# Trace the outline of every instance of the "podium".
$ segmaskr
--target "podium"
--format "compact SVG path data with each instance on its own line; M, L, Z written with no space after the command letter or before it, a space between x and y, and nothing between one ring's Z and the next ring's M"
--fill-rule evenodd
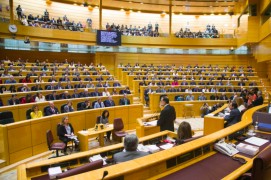
M157 113L148 117L138 118L137 120L137 124L136 129L137 135L138 137L142 137L153 134L159 132L160 132L160 126L157 126L155 122L153 121L157 121L159 119L160 115L160 113Z

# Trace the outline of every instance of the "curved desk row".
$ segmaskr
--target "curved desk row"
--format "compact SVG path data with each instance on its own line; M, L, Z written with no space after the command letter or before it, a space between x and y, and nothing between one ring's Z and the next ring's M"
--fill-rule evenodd
M155 75L145 75L146 72L142 71L134 72L134 74L133 75L129 75L129 72L125 71L123 71L122 74L122 76L117 79L121 79L123 83L127 84L129 79L128 80L127 76L138 76L135 74L140 73L142 73L143 74L139 76L142 78L143 78L143 76L147 77L145 76L151 77ZM225 78L227 78L231 77L230 75L234 73L232 72L203 72L202 74L206 79L211 77L204 74L209 73L215 77L221 77L222 74L226 74ZM251 80L255 80L257 79L253 77L258 77L256 72L251 73L253 74L246 72L244 72L244 75L248 75L248 78ZM163 77L161 78L170 77L182 77L183 75L179 73L180 74L176 76L173 76L173 72L170 72L170 75L159 75L155 74L157 78L158 77ZM192 73L194 78L197 79L199 79L200 75L196 75L198 74L195 72L189 72ZM191 74L186 74L186 73L184 74L188 80L189 77L191 77ZM239 74L239 72L234 72L237 74ZM155 72L158 73L158 72L159 71ZM217 74L219 75L216 75Z
M58 139L56 131L57 124L61 122L62 117L68 116L70 122L73 126L76 131L92 128L96 123L97 116L100 116L106 108L109 112L109 123L113 123L114 118L122 118L124 125L124 129L135 129L137 124L136 119L143 116L143 106L138 104L138 105L119 106L104 108L87 110L49 116L37 119L23 121L5 125L0 125L0 159L6 160L6 165L8 165L16 162L30 157L37 154L48 151L46 140L46 131L51 128L54 138Z
M84 80L86 78L92 78L93 81L94 79L94 81L101 76L103 77L104 81L109 77L113 76L111 75L80 75L81 80ZM42 76L42 78L44 82L48 82L52 77L51 75L46 75L48 76ZM14 78L19 84L19 80L21 79L23 79L26 77L22 76L14 76ZM58 82L60 78L64 78L66 76L62 76L60 73L60 75L56 75L55 78ZM1 78L3 82L3 83L11 77L7 76L3 76L5 77L1 77ZM71 75L67 76L69 79L71 81L74 79L72 78L76 78L76 75ZM38 78L38 76L30 76L31 81L34 82L34 80Z
M143 157L130 161L125 162L111 166L106 167L66 178L68 180L72 180L87 179L90 177L93 179L101 179L103 175L104 171L108 171L107 179L146 179L150 178L152 179L156 179L159 177L156 175L162 175L159 178L198 163L204 160L217 154L213 149L214 142L219 139L227 137L232 134L240 130L245 129L251 124L252 120L252 116L254 112L265 107L267 105L263 105L250 109L244 113L242 121L232 126L211 134L187 143L172 148L167 150L162 151ZM237 155L244 158L248 162L243 165L239 165L229 173L218 179L237 179L241 175L252 167L253 159L242 155ZM33 164L29 164L20 166L19 171L19 179L29 179L29 177L27 169L37 167L37 163ZM231 158L226 156L222 155L224 159L225 158ZM220 168L220 166L215 166L212 168ZM192 175L195 177L195 174ZM203 172L206 174L207 172ZM63 161L65 160L61 159Z
M29 108L30 110L34 104L37 104L39 107L39 111L40 109L43 113L44 106L45 107L49 105L48 101L45 102L33 103L14 105L4 106L0 107L0 112L6 111L10 111L14 114L13 115L15 121L19 121L26 120L26 112ZM55 100L53 101L56 108L57 107L60 113L61 107L62 105L66 104L68 100L71 100L75 111L77 109L77 105L79 102L83 102L87 99L89 99L92 104L93 101L97 101L97 98L101 97L103 102L105 100L109 97L97 96L99 97L93 97L79 98L69 99ZM123 99L123 95L114 95L112 97L115 103L115 105L119 105L119 101L122 97ZM130 104L133 104L133 95L131 94L132 95L127 95L127 97L130 101Z
M142 80L132 80L134 79L130 77L132 76L126 76L131 80L129 80L127 85L131 88L129 89L133 89L137 96L138 93L139 95L139 90L141 93L140 86L141 88L140 83L142 83ZM195 84L196 82L196 86L204 87L204 86L209 87L211 86L215 86L220 87L217 85L216 84L221 81L220 80L214 80L212 81L214 85L208 85L206 84L210 81L208 80L194 80ZM258 80L253 80L244 81L246 86L250 87L249 84L253 81L253 82L255 81L260 87L261 85L261 84L258 79L258 77L256 78L257 77L254 78ZM173 80L168 80L170 81L164 80L162 80L166 89L172 86L171 84L172 84ZM233 86L237 88L240 87L238 84L240 81L230 80L231 86ZM191 86L191 87L195 86L195 85L190 85L191 80L187 80L185 81L189 84L184 86ZM227 80L223 80L222 83L223 81L224 86L226 86L228 81ZM178 80L179 85L173 87L179 87L177 86L181 85L182 80ZM144 81L148 84L147 85L153 80L146 80ZM157 84L160 81L158 80L153 81ZM170 84L171 85L166 85L167 82L171 83ZM200 85L201 82L205 83L203 84L205 85ZM157 85L156 85L157 87L159 86Z

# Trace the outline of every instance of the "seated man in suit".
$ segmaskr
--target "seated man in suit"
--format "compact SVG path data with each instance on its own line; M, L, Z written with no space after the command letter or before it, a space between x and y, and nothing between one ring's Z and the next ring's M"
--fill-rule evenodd
M46 109L46 115L48 116L56 114L59 114L59 110L55 107L53 102L51 101L50 100L49 105L50 107Z
M79 82L80 83L75 85L77 89L78 88L85 88L85 86L82 81L81 79Z
M242 78L240 82L238 82L238 86L245 86L245 81L244 83Z
M144 91L144 97L146 104L146 106L149 106L149 94L152 93L152 90L149 85Z
M138 141L138 139L136 135L134 134L129 134L125 136L124 143L124 147L125 151L120 152L113 155L113 158L115 163L119 163L131 160L145 156L149 154L149 153L141 151L137 151Z
M80 98L81 97L79 93L78 94L78 89L76 88L75 87L74 92L72 96L72 98Z
M128 99L126 94L125 94L122 96L124 97L119 100L119 105L129 105L130 104L130 100Z
M203 91L200 96L198 98L199 101L203 101L208 99L207 98L204 93Z
M192 93L191 93L187 95L185 101L194 101L194 95L193 97Z
M113 82L113 87L121 87L121 83L120 85L119 81L115 80L114 84Z
M64 107L64 113L71 112L75 111L74 110L73 105L72 107L72 102L70 99Z
M84 103L83 103L81 108L84 110L88 109L92 109L92 106L89 99L86 99Z
M67 81L67 86L66 84L65 89L73 89L73 84L72 86L71 81Z
M220 100L228 100L228 98L225 93L224 91L220 97Z
M58 100L59 99L59 95L56 94L56 91L53 91L52 95L48 98L51 100Z
M224 118L225 121L227 121L225 125L223 126L228 127L232 125L241 121L241 114L239 110L238 111L238 106L236 102L232 102L229 106L230 110L231 110L229 115L226 115Z
M95 88L94 92L92 92L89 94L93 97L97 96L101 96L101 93L97 90L99 89Z
M115 102L113 101L112 96L108 96L108 99L104 101L105 108L106 107L110 107L115 106Z
M61 82L59 81L57 85L54 87L56 90L60 90L63 89Z
M258 91L257 94L257 98L253 101L252 102L253 106L257 106L262 105L264 100L262 96L262 92L260 91Z
M105 107L104 103L103 103L101 98L99 98L98 97L97 102L96 101L93 108L95 109L100 108L104 108Z
M14 75L10 75L10 78L5 81L5 84L12 84L16 83L16 81L13 76Z
M55 89L53 83L51 81L50 85L47 86L46 90L54 90Z
M20 104L20 102L18 98L17 100L17 95L16 94L12 94L11 100L10 98L8 101L8 105L15 105Z
M71 97L68 92L69 91L65 91L63 94L61 99L70 99Z

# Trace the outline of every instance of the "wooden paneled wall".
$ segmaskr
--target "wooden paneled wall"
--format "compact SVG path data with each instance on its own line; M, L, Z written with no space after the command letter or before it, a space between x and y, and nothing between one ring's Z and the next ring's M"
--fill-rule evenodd
M8 11L9 5L9 1L7 0L1 0L0 3L1 8L2 6L2 10L0 10L0 17L9 18L10 16L10 11Z
M57 60L57 62L62 62L66 59L68 59L69 63L71 61L80 62L83 64L89 64L95 60L95 54L85 53L78 53L58 52L49 52L33 51L13 50L8 50L0 49L0 59L5 59L7 58L11 60L16 60L19 58L20 58L24 60L29 59L29 62L33 62L37 59L40 59L38 60L43 61L47 59L50 61L48 62L53 62L53 60Z

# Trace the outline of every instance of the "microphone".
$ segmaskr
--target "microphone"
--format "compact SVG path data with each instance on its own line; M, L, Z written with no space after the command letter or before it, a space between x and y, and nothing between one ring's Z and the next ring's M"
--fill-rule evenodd
M103 173L103 175L102 180L108 175L108 171L106 169Z

